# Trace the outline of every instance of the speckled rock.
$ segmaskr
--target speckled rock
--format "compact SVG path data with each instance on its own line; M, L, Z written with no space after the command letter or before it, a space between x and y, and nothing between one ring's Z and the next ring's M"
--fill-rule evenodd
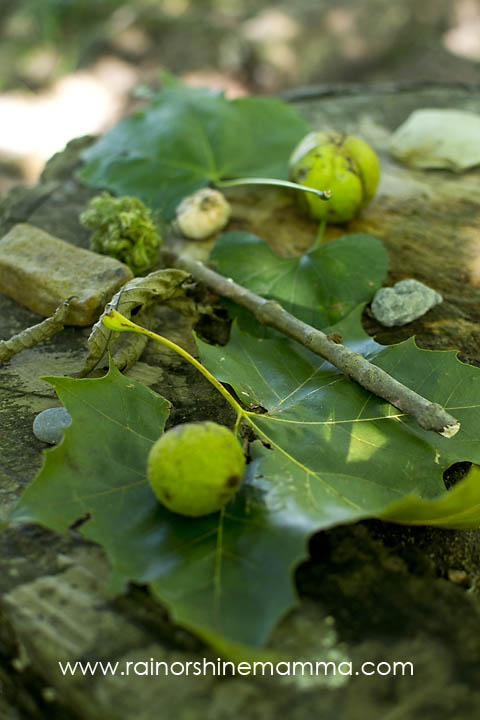
M53 315L57 307L68 297L72 296L66 324L84 326L94 323L100 315L106 303L124 283L133 277L131 270L116 259L79 248L27 223L18 223L0 241L0 291L37 313L46 317Z
M63 407L56 407L47 409L38 414L35 419L33 425L33 431L36 437L43 442L56 445L62 440L63 434L63 429L71 424L71 417L68 411Z
M377 291L371 305L372 315L383 325L389 327L404 325L420 317L433 307L441 302L443 298L439 293L415 279L407 279L398 282L392 287L382 288Z

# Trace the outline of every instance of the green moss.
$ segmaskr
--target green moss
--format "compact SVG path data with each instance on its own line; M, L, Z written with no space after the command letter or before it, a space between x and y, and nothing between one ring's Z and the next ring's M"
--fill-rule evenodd
M151 211L137 197L125 196L116 198L105 192L91 200L87 208L80 216L81 223L93 232L90 242L90 247L93 251L113 257L123 262L131 268L135 275L140 274L154 265L157 257L158 250L162 243L163 239L152 218Z

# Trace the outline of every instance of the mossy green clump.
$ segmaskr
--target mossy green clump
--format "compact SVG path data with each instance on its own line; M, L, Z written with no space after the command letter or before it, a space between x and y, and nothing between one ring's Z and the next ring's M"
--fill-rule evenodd
M87 208L80 216L80 222L94 233L90 240L90 248L95 252L113 257L128 265L136 276L154 266L163 239L152 217L151 212L140 199L132 196L113 197L105 191L91 200Z
M198 517L219 511L238 490L243 476L245 465L245 457L234 433L226 427L209 421L177 425L162 435L152 447L148 458L147 477L159 501L171 511L185 516Z

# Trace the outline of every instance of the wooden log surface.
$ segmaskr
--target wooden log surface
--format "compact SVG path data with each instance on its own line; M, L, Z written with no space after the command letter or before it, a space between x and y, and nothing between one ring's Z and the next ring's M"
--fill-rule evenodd
M58 718L166 720L172 718L238 718L311 717L355 719L366 716L387 718L466 717L480 711L480 664L479 533L400 527L371 521L318 534L310 541L310 558L296 571L299 605L277 628L270 643L280 654L293 651L303 660L413 661L414 677L291 678L273 677L217 677L62 676L58 660L179 661L216 657L198 639L170 622L164 609L141 588L133 587L125 596L113 598L108 593L108 564L100 547L85 542L74 529L64 538L36 526L8 528L0 536L0 718L11 720ZM412 276L439 290L445 301L405 328L382 329L366 311L365 326L382 343L396 342L414 334L421 348L458 349L463 359L480 365L480 168L458 175L445 171L415 171L395 163L386 152L390 134L416 108L443 107L480 111L480 91L462 86L319 88L297 93L290 98L311 124L361 135L379 152L383 172L376 200L358 218L343 228L328 227L327 240L345 232L370 232L384 241L390 260L388 284ZM0 518L4 518L19 494L39 469L44 445L32 435L32 422L38 411L59 404L52 389L38 376L72 374L82 368L89 328L68 328L47 343L25 351L0 368ZM65 152L51 159L37 188L12 191L0 204L0 236L18 222L28 222L73 243L87 248L87 234L77 219L93 192L79 184L74 175L80 150L89 140L75 140ZM201 418L232 423L230 411L212 388L193 370L170 352L149 346L130 374L161 392L173 403L172 423ZM279 254L292 255L309 247L316 227L298 213L294 197L274 189L230 189L234 211L229 229L249 230L267 239ZM6 338L41 319L6 296L0 296L0 338ZM166 310L157 315L163 333L195 353L189 322ZM189 249L198 257L206 256L207 242Z

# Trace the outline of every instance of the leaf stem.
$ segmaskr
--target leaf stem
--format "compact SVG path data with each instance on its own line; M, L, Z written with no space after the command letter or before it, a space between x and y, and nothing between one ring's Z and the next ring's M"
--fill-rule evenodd
M204 366L189 353L180 346L164 337L142 327L137 325L112 308L109 312L102 316L102 322L108 328L117 332L129 331L145 335L174 351L185 359L197 369L218 391L231 406L235 410L237 417L234 429L238 429L238 425L246 412L226 389Z
M268 178L237 178L230 180L219 180L215 181L215 186L218 188L225 188L246 185L268 185L279 186L306 192L314 193L323 200L328 200L331 196L331 191L329 190L321 191L307 186L284 180Z
M316 250L320 248L324 241L324 236L326 225L326 220L324 219L319 223L315 239L312 245L309 249L309 252Z

